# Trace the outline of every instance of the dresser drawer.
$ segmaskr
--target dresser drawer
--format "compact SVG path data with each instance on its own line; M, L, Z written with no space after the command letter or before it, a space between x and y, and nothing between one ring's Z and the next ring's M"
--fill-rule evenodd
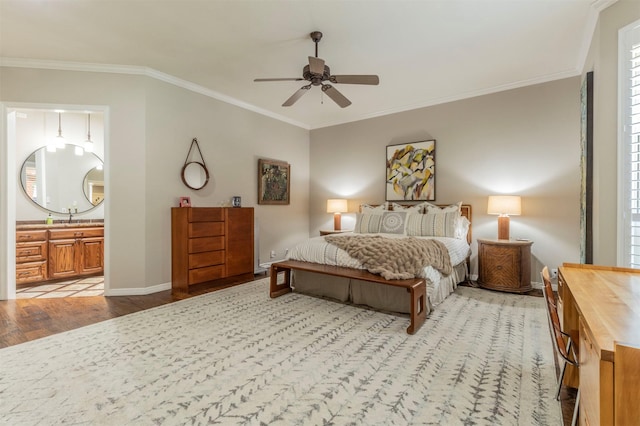
M189 208L189 213L188 222L207 222L224 221L224 210L221 208Z
M32 231L16 231L16 242L44 241L47 239L47 230L36 230Z
M73 239L89 237L104 237L104 230L103 226L98 228L85 228L63 229L53 229L49 230L49 239Z
M43 281L47 279L47 261L40 261L38 262L30 262L26 263L16 264L16 282L17 284Z
M225 250L217 250L219 251L214 251L192 254L189 255L189 269L199 268L207 266L218 265L225 263Z
M189 285L195 284L199 283L213 280L221 278L224 276L225 266L223 265L216 265L202 268L194 269L189 270Z
M197 222L195 223L189 223L189 237L192 238L201 237L224 236L224 222Z
M189 253L198 253L208 251L221 250L225 249L224 236L218 236L216 237L190 238L188 241L188 249Z
M47 246L48 246L46 241L42 241L35 243L17 243L16 248L16 263L23 263L33 261L46 260L47 256Z

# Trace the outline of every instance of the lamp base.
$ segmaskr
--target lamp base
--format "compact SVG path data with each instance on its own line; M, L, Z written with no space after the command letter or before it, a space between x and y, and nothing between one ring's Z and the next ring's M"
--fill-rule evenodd
M509 240L510 238L509 231L510 225L510 221L509 216L504 215L502 215L498 217L498 239L501 240Z
M336 212L335 214L334 212L334 230L339 231L341 230L341 213Z

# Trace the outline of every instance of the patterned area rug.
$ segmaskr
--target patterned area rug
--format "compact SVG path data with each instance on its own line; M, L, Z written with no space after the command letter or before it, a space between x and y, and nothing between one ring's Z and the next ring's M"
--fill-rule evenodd
M542 298L491 292L462 286L435 309L416 336L407 335L408 316L392 315L296 294L269 300L267 278L0 350L0 423L13 425L56 424L118 425L143 424L280 424L284 425L329 424L538 425L561 425L560 407L553 397L555 384L553 354Z

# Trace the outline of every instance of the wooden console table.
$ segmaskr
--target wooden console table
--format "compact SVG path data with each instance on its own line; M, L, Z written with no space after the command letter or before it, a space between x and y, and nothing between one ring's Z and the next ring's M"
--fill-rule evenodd
M564 384L574 387L580 386L580 424L600 425L627 425L638 424L640 414L640 270L612 267L574 264L565 263L559 270L558 291L564 330L579 330L579 374L569 364Z

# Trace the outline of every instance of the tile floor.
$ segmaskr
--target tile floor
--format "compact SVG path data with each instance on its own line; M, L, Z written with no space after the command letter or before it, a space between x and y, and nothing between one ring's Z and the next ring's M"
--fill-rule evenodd
M94 276L80 279L73 279L64 281L60 281L52 283L32 284L28 286L20 286L16 288L16 299L39 298L52 298L75 297L100 296L104 295L104 276Z

